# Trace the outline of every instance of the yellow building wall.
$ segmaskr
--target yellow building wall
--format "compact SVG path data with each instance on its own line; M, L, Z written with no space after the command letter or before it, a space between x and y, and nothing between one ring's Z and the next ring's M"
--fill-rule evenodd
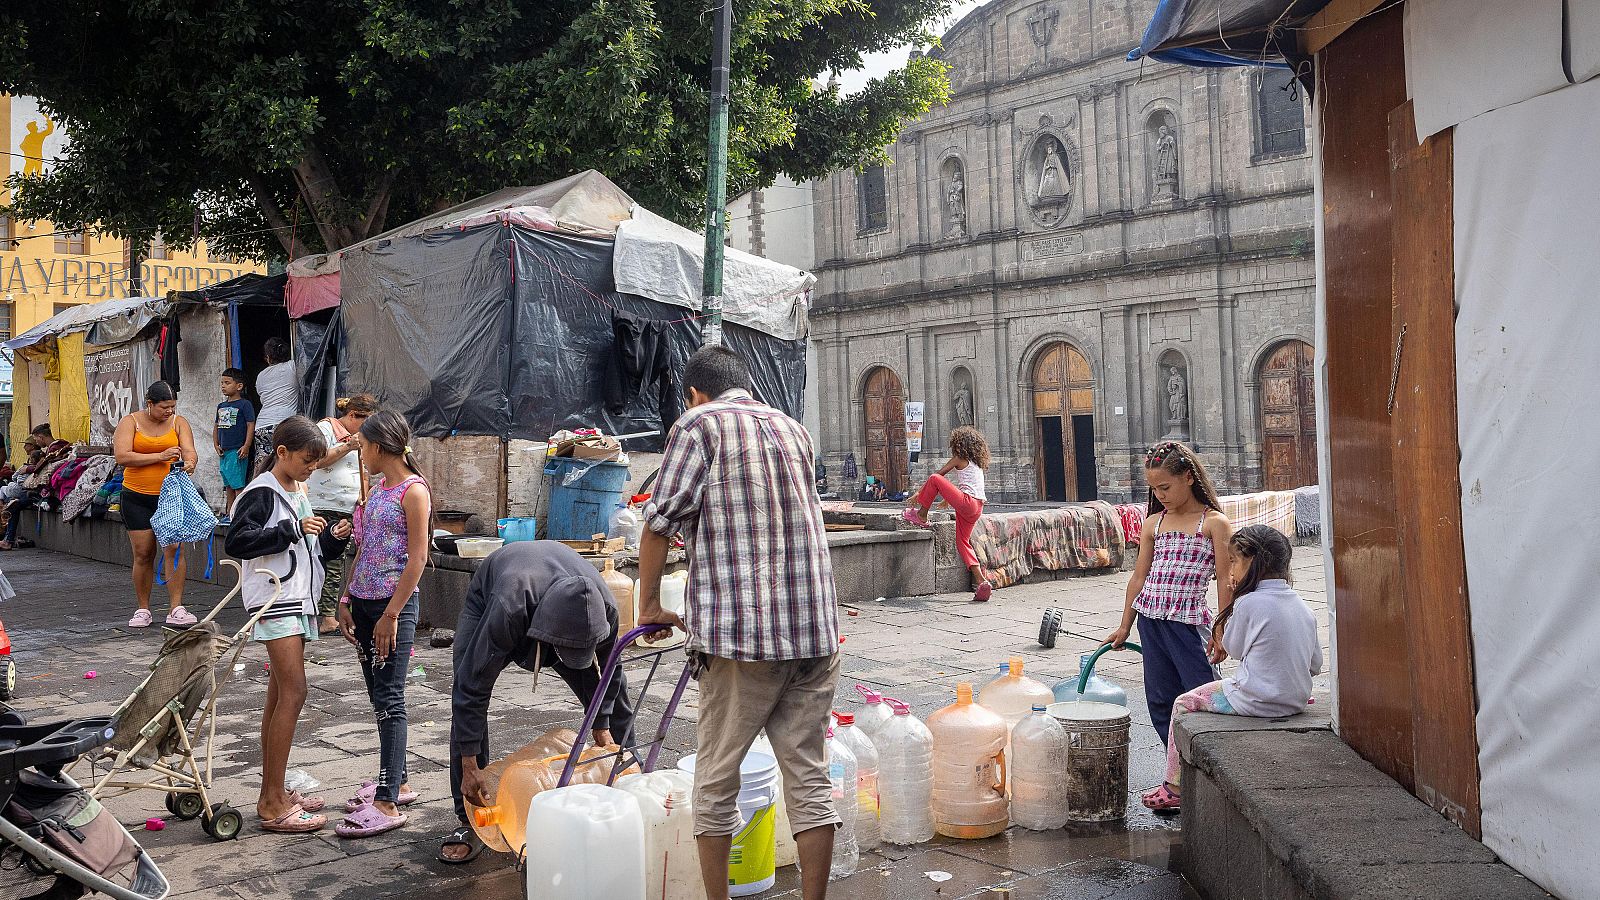
M15 222L10 223L10 240L0 244L0 302L10 304L13 337L55 314L57 306L86 303L130 296L127 242L97 235L89 228L83 254L57 252L55 224L43 221ZM228 262L211 257L203 241L189 252L169 252L170 259L143 261L141 296L162 296L173 290L194 290L251 272L264 273L265 267L255 262ZM0 93L0 136L6 143L1 172L21 172L23 151L17 138L27 126L19 120L13 128L13 98ZM0 190L0 206L10 198Z

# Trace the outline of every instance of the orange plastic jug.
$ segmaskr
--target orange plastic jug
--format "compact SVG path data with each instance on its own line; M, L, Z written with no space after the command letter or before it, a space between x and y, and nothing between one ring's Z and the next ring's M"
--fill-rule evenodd
M933 808L936 832L944 836L961 839L982 839L1001 833L1009 825L1009 808L1004 787L1006 780L1005 748L1007 737L1006 722L993 712L973 702L971 685L963 682L957 685L957 702L932 714L926 724L933 737Z
M636 628L637 617L634 599L635 588L633 579L615 569L614 561L609 557L605 560L601 576L616 602L619 613L617 638Z
M1053 689L1043 683L1023 674L1024 660L1020 657L1012 657L1007 665L1001 666L1001 673L984 687L978 696L978 703L1000 716L1005 722L1007 729L1006 751L1008 760L1014 758L1010 737L1011 730L1030 714L1035 705L1047 706L1054 701Z
M485 785L485 793L495 807L499 805L498 796L499 788L508 768L520 763L529 762L542 766L545 759L553 754L560 753L564 759L577 739L577 733L569 729L556 729L547 732L516 751L484 768L482 775ZM475 825L475 829L486 845L500 852L513 852L503 836L497 822L499 815L497 811L489 817L497 821L488 821L482 826ZM475 822L480 809L469 802L466 804L469 820ZM546 787L553 787L556 781L553 776Z
M604 785L611 781L611 771L617 760L612 754L619 753L620 747L614 744L603 747L590 747L580 753L570 784L597 784ZM555 779L560 780L571 751L559 755L548 757L544 761ZM617 773L617 777L641 773L638 764L632 764Z
M485 792L491 794L493 806L477 807L467 804L473 827L486 846L501 852L520 853L526 842L525 836L529 804L534 796L556 786L556 778L539 759L522 759L505 764L503 760L485 769L486 780L496 765L504 765L496 774L495 783Z

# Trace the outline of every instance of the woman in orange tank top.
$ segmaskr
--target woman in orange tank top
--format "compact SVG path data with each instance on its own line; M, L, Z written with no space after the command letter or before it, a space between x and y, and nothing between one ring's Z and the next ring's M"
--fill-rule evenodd
M142 628L151 625L150 599L154 583L157 542L150 523L162 484L176 462L188 473L193 473L197 458L190 426L183 417L176 415L176 396L170 385L158 380L145 392L146 408L124 417L115 429L114 446L116 462L124 467L124 481L119 503L122 518L128 533L133 556L132 579L139 608L129 621L129 627ZM164 549L170 610L164 622L177 626L193 625L197 619L184 608L182 600L186 576L186 561L177 555L178 544Z

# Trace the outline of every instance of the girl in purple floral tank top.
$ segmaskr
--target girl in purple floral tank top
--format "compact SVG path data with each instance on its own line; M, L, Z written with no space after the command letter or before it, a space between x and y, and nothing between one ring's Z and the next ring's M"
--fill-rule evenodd
M1120 650L1137 621L1141 646L1146 696L1153 723L1164 743L1168 741L1172 705L1178 696L1219 679L1213 664L1221 659L1220 634L1212 635L1212 618L1206 595L1214 577L1218 585L1219 610L1227 610L1233 599L1227 576L1232 531L1204 466L1190 448L1172 440L1151 447L1146 459L1150 522L1142 531L1138 562L1129 583L1122 624L1106 640Z
M367 782L347 801L345 821L335 829L341 837L356 838L379 834L404 825L408 818L399 809L419 799L407 784L406 759L407 741L406 680L419 609L417 587L429 555L431 496L411 457L409 426L399 414L381 409L360 426L361 463L380 478L355 516L356 559L338 613L340 629L356 648L379 730L380 764L376 780Z

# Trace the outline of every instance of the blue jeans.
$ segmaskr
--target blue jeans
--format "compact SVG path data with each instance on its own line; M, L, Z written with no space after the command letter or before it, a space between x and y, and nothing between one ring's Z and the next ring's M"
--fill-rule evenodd
M1137 615L1139 641L1141 645L1146 699L1152 723L1163 743L1167 744L1173 705L1179 696L1219 679L1217 671L1206 656L1210 632L1208 627Z
M380 761L375 800L393 803L397 801L400 787L407 782L406 762L408 722L405 699L406 682L419 613L419 601L415 593L403 607L398 618L395 646L388 657L381 661L377 659L373 637L375 627L389 604L389 599L372 600L351 596L350 603L360 662L379 732Z

